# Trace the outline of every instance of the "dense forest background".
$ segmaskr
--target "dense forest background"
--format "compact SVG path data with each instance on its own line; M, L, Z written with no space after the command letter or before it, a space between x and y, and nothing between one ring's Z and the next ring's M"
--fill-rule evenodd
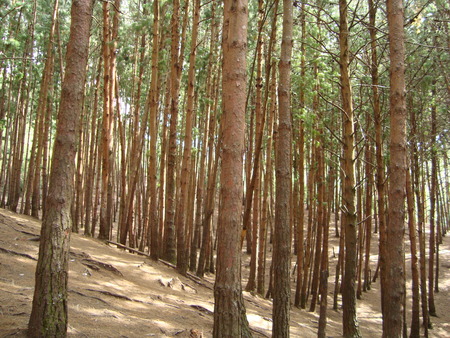
M76 132L77 155L75 160L74 187L70 214L72 231L125 245L175 264L182 275L192 272L201 277L216 270L217 219L222 203L220 192L223 90L222 3L217 1L114 0L96 2L94 7L80 125ZM325 289L329 269L336 269L334 309L347 263L353 260L356 297L360 297L383 270L383 259L391 254L385 244L388 209L391 167L389 97L390 81L389 38L386 3L370 1L293 1L292 54L290 61L290 185L285 198L290 207L288 224L295 264L295 307L314 309ZM439 246L449 226L450 214L449 147L450 105L450 7L447 1L405 1L404 7L407 163L405 212L407 221L404 241L409 240L412 258L414 311L413 332L419 330L420 313L426 331L429 326L429 315L437 315L433 294L439 290ZM0 7L0 207L39 218L45 217L51 163L69 38L71 1L2 1ZM246 55L245 114L241 244L250 257L250 277L244 283L245 289L269 297L274 294L269 256L275 231L277 146L285 140L279 91L282 68L278 68L282 46L282 2L261 0L249 2ZM328 233L341 239L338 266L328 267ZM379 246L381 251L379 265L370 264L371 248ZM353 216L353 233L344 230Z

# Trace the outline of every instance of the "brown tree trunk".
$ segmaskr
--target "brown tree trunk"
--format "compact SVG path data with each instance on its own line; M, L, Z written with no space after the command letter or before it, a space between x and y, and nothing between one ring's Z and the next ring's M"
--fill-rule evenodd
M410 113L411 119L411 136L413 140L416 139L416 142L411 142L412 150L412 167L413 181L417 211L418 235L419 244L420 288L421 304L424 332L425 337L428 337L428 330L431 325L428 312L427 283L426 258L425 237L424 226L425 228L424 213L424 207L422 201L423 192L424 190L419 181L421 170L419 166L419 151L417 144L420 142L418 138L417 131L416 115L412 109Z
M150 90L150 119L149 123L150 141L150 151L148 179L149 183L148 193L150 198L149 213L149 221L150 235L150 255L152 259L157 259L159 256L159 237L157 195L157 148L157 129L158 101L159 95L158 80L158 66L160 42L159 37L159 0L153 0L153 20L152 37L153 41L152 54L152 70Z
M390 124L391 130L390 142L389 191L389 205L387 230L386 235L386 255L385 266L386 278L381 286L388 302L384 303L383 320L383 337L401 337L403 328L403 304L405 293L404 248L404 235L405 229L404 220L405 216L406 178L406 115L404 65L405 57L403 22L403 0L387 0L387 14L389 33L390 67L390 114L391 120Z
M179 27L179 16L180 4L179 0L173 0L173 9L171 21L171 36L172 40L171 45L170 100L170 116L169 139L169 143L167 163L166 192L165 197L166 201L165 206L164 235L164 251L163 256L165 260L174 263L176 259L176 249L175 210L176 176L177 152L177 138L178 108L181 69L180 58L180 49L179 44L180 40Z
M202 215L204 200L204 194L206 171L206 160L209 120L209 116L211 113L210 105L208 104L206 111L206 115L204 119L203 126L200 132L203 136L202 139L202 143L201 154L199 160L200 161L199 176L197 184L196 199L196 204L194 232L191 244L190 258L190 262L189 267L190 271L197 271L197 251L200 246L201 233L202 223ZM210 97L211 93L211 88L212 86L209 82L207 85L207 97Z
M209 75L206 81L206 95L209 100L206 100L205 115L203 125L204 125L202 133L203 137L201 142L202 146L200 160L199 177L197 187L195 225L193 240L191 244L190 265L190 271L197 271L197 250L200 246L201 239L202 217L202 209L206 210L206 200L204 200L204 191L207 187L206 180L207 171L206 161L208 149L208 137L211 129L215 129L215 119L210 117L215 115L212 109L213 104L210 102L218 99L215 96L217 86L219 82L218 76L213 76L213 68L214 59L216 54L217 24L215 19L216 3L213 2L211 12L211 36L209 48L209 58L207 68L207 73ZM211 155L212 153L212 148L209 148ZM200 272L201 276L205 272ZM213 146L212 139L210 144ZM212 160L209 156L210 162Z
M247 320L242 292L240 267L241 263L239 238L242 226L241 221L243 185L242 176L245 128L246 68L248 6L247 0L224 0L223 46L223 78L222 86L223 104L221 148L222 154L221 187L221 206L219 212L217 259L217 270L214 291L215 296L213 337L251 337Z
M269 70L268 68L267 70L269 74L271 69L272 75L269 93L270 91L271 101L269 113L268 130L268 138L269 136L266 153L266 171L264 179L261 225L259 231L258 265L257 278L257 291L260 295L264 295L265 285L266 258L268 226L271 219L269 209L270 199L269 195L272 187L272 159L274 119L276 112L276 68L274 62Z
M109 3L104 1L103 6L103 63L104 67L103 74L103 112L102 127L101 146L102 168L101 172L102 176L101 201L100 210L100 226L99 239L109 239L112 223L112 202L109 198L109 193L112 188L112 165L111 161L112 151L112 88L113 84L111 58L109 45L111 41Z
M74 161L77 147L76 142L76 134L81 114L89 44L89 34L93 9L93 0L74 0L72 3L70 35L66 55L66 75L63 82L51 174L46 216L42 225L38 264L36 270L36 279L32 310L28 327L28 337L65 337L67 333L67 298L68 266L70 234L71 225L70 212L71 201L73 194Z
M165 193L167 168L168 137L167 132L168 129L167 126L169 120L170 98L170 78L168 75L166 82L166 89L164 107L164 114L161 135L161 148L159 178L158 203L158 213L159 217L158 228L159 256L162 257L164 254L166 242L165 241L165 230L164 226L165 222L165 213L164 211L166 203Z
M322 223L324 215L323 205L324 197L322 188L324 183L324 175L323 168L320 167L321 162L320 162L323 144L321 141L321 135L319 132L315 139L315 143L319 145L314 149L316 149L314 157L311 158L317 165L317 169L313 185L315 185L317 190L317 203L315 203L317 212L317 217L315 221L316 236L314 254L314 263L312 267L311 284L310 292L311 296L311 301L309 311L311 312L315 311L317 300L317 294L318 290L321 259L322 238L323 230ZM313 111L318 115L319 103L319 90L320 90L318 82L318 66L316 62L314 65L314 76L316 83L315 88L315 92L313 100ZM317 127L318 122L316 123L315 129L321 129ZM320 11L317 16L320 17Z
M306 241L305 256L302 288L301 292L300 307L304 309L306 305L308 297L307 291L309 283L310 277L309 271L311 266L312 253L313 237L313 223L312 219L313 211L313 205L314 185L313 183L315 178L316 166L312 164L312 159L315 155L315 147L314 142L311 147L310 156L310 161L308 177L308 206L309 204L308 213L308 219Z
M274 270L273 325L272 332L275 337L289 337L290 299L290 275L291 235L290 230L291 202L290 198L292 189L291 183L292 175L291 171L292 139L290 92L291 88L291 60L293 41L292 37L293 27L293 2L289 0L283 0L283 24L281 50L279 66L279 83L278 90L279 112L278 138L277 140L275 168L276 172L276 194L273 254Z
M53 47L57 15L58 11L59 1L55 0L54 5L46 56L39 95L34 134L29 167L28 168L28 176L24 210L24 214L30 214L30 208L32 216L39 217L40 199L46 197L40 194L39 186L41 171L41 163L44 151L45 133L49 126L45 123L48 110L48 96L51 85L51 81L53 73L53 62L54 58L53 51Z
M428 282L428 296L429 316L437 316L434 298L435 278L434 272L436 267L437 268L436 256L437 252L436 247L437 247L436 238L436 211L437 189L437 165L436 142L437 131L436 112L436 105L432 103L431 112L431 176L430 199L430 210L429 221L430 225L429 246ZM435 89L436 81L433 81L432 95L435 97Z
M413 194L410 173L408 169L406 172L406 188L407 198L408 220L408 225L411 250L411 260L412 282L412 314L410 338L420 338L420 306L419 283L419 275L417 251L416 228L414 209L414 198Z
M212 218L214 210L215 200L215 192L217 173L219 162L219 155L220 147L216 144L216 154L214 157L214 140L216 132L216 111L218 96L217 89L218 91L218 82L214 85L216 92L214 102L214 106L211 111L209 123L208 147L208 163L207 174L208 178L207 191L204 207L204 214L202 224L203 231L202 238L202 243L198 262L197 273L196 271L197 276L203 277L206 268L207 269L208 264L206 263L210 256L212 243L211 242L211 237Z
M340 292L341 294L341 284L339 283L341 274L342 274L342 270L341 268L343 264L344 258L345 248L344 250L345 242L345 231L343 222L341 220L341 228L339 242L339 251L337 265L336 263L335 282L333 296L333 310L338 310L338 296Z
M373 177L372 159L373 159L372 149L372 145L370 143L366 145L365 172L365 176L367 181L366 186L365 213L365 251L364 272L364 276L363 291L370 290L371 279L370 278L370 251L371 247L372 225L372 219L373 221L372 212L372 202L373 186L374 182Z
M137 77L137 91L135 99L131 146L127 147L129 150L127 155L125 152L125 137L121 137L122 149L123 154L121 158L123 162L121 170L122 176L122 184L119 217L119 223L120 235L119 242L125 245L128 234L130 236L130 246L134 247L136 243L132 243L133 216L139 217L140 216L136 211L137 208L134 203L134 199L137 198L138 181L141 170L141 162L149 116L149 111L153 103L150 102L153 88L147 98L141 123L140 124L140 103L143 77L146 39L146 33L143 33L140 39L141 52L139 54L139 73ZM148 10L145 6L143 15L148 15ZM153 45L153 50L158 47ZM141 240L142 244L146 240ZM155 15L157 20L158 14ZM119 122L121 121L119 116Z
M298 179L299 191L298 213L297 234L297 279L294 305L300 308L301 294L302 286L304 282L303 264L304 256L304 209L305 187L304 177L305 173L304 164L305 152L304 148L305 144L304 137L304 121L301 119L299 128L298 151L299 151L298 158L298 173L299 181ZM302 32L301 49L301 78L305 79L306 70L305 63L306 65L305 59L306 49L305 45L306 37L306 26L305 5L305 1L302 1L301 8L301 28ZM303 109L305 106L305 82L303 79L300 89L300 104Z
M261 33L264 25L264 19L263 0L258 0L258 38L256 48L256 82L255 115L256 125L255 130L256 146L255 151L254 166L252 175L251 186L246 192L246 203L253 195L253 214L251 230L252 230L250 269L248 282L245 288L246 291L254 291L256 288L256 280L258 232L260 225L260 205L261 175L260 161L261 159L261 143L264 129L265 115L265 111L263 110L262 95L263 80L262 75L263 37ZM244 214L250 215L251 205L249 201ZM250 222L244 218L244 228L246 228L245 222Z
M195 75L195 66L197 50L197 42L200 13L200 0L195 0L193 8L193 17L191 39L191 46L189 62L187 97L187 102L185 120L185 133L183 157L182 161L179 203L177 210L178 214L177 235L177 271L184 276L187 272L188 266L187 244L186 231L188 201L189 182L191 175L192 132L193 127L194 105L194 93L196 80Z
M311 301L309 311L311 312L315 311L317 300L317 295L319 283L319 278L321 261L322 247L322 242L323 228L322 224L324 215L323 205L324 201L323 190L324 178L324 174L322 170L320 160L322 149L318 148L316 152L317 159L315 160L318 165L317 173L316 177L317 193L317 211L316 230L316 234L314 254L314 262L312 272L311 289L310 287Z
M355 203L355 159L354 148L355 144L354 137L354 117L349 67L349 34L347 12L347 0L339 0L340 25L339 30L340 60L341 89L343 116L343 171L344 175L343 190L343 218L345 234L345 253L342 300L343 302L343 333L344 337L360 337L356 313L356 288L355 290L357 259L357 231Z
M98 103L98 95L100 88L100 80L102 59L100 56L98 63L97 74L95 78L95 86L92 101L92 109L91 124L89 132L90 134L90 138L87 149L88 154L87 159L88 157L87 167L85 171L85 176L86 188L84 192L85 217L84 222L84 234L87 236L94 236L91 219L93 218L92 212L93 208L93 204L95 197L94 191L95 185L95 171L97 160L97 125Z
M79 232L79 227L80 213L83 208L81 201L82 189L83 189L82 174L81 169L82 171L83 155L84 157L83 150L84 143L83 136L83 121L85 121L84 96L81 104L83 108L81 114L81 125L77 131L77 142L79 150L76 157L75 181L73 201L71 209L72 209L72 232L77 233Z
M328 268L328 242L329 224L326 211L324 211L319 226L323 228L323 233L322 252L320 266L320 284L319 288L320 300L320 307L319 322L318 337L325 338L326 336L327 314L328 278L329 273ZM320 151L319 166L319 171L322 180L325 180L324 148L322 147ZM326 204L332 201L325 202L325 182L321 182L321 186L318 187L321 198L318 197L318 201L322 200L322 208L325 208ZM323 134L322 130L319 131Z
M33 52L35 28L37 8L37 1L35 0L33 2L32 18L29 23L27 33L27 39L25 43L25 49L23 55L24 62L20 70L23 75L19 83L17 102L15 111L14 124L11 142L10 158L11 166L9 172L8 199L7 204L8 208L14 212L16 212L19 205L19 201L22 194L21 183L22 181L21 176L22 166L24 154L26 118L28 107L30 87L32 82L28 77L32 75L31 68L32 64L31 60Z
M369 30L371 41L371 72L372 82L373 104L375 131L376 159L376 177L377 199L377 214L375 234L379 228L379 255L378 266L381 271L381 280L385 275L385 266L384 262L386 242L385 199L385 174L383 158L383 131L382 129L383 119L380 106L379 84L377 46L377 34L376 21L377 5L373 3L373 0L369 0L369 19L370 21ZM381 307L384 308L384 294L382 288L381 293ZM372 280L376 281L378 267Z

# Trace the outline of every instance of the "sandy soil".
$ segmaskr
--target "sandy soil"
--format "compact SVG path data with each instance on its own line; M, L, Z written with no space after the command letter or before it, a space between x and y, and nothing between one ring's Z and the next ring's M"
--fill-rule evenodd
M182 277L172 268L160 262L154 262L144 256L133 254L91 238L73 233L71 243L71 252L69 288L69 336L76 337L212 337L213 288L214 276L210 275L201 280ZM34 283L34 274L38 250L38 236L41 223L31 217L15 214L0 208L0 337L24 337L31 309ZM440 292L436 294L436 304L439 317L432 318L433 328L430 332L430 337L450 337L450 305L449 301L450 281L450 238L445 238L441 250L441 266ZM366 337L381 337L381 319L378 281L358 302L357 312L362 335ZM272 302L249 293L244 293L249 321L255 337L271 337L271 312ZM291 307L291 337L317 337L318 314ZM328 312L327 337L341 337L341 311L334 311L330 308ZM338 251L338 242L330 235L330 269L329 304L332 304L332 295L336 257L332 253ZM244 263L243 275L248 274L248 256L243 254ZM377 256L372 256L372 269L375 270Z

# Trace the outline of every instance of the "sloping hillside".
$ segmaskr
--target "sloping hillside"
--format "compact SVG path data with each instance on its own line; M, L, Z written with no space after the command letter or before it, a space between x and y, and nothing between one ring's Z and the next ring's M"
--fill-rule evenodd
M69 337L201 337L210 337L212 333L213 289L214 276L208 276L202 280L182 277L172 268L161 262L155 262L144 256L133 254L91 238L73 233L71 243L71 252L69 290ZM32 218L0 209L0 337L12 336L17 337L24 336L30 314L34 283L34 273L38 250L39 222ZM449 241L447 237L442 248L441 267L442 276L441 291L436 296L440 318L433 318L434 328L431 333L434 337L450 337L450 307L447 303L450 286L450 258ZM378 283L371 291L363 294L363 300L358 302L358 313L362 334L366 337L379 337L381 333L381 315L379 311ZM271 302L249 293L245 293L248 318L255 337L271 337ZM296 337L316 337L318 315L294 308L291 312L291 336ZM329 309L327 336L339 337L341 330L341 313ZM331 259L331 272L334 272L334 263ZM248 270L246 263L243 270L244 276ZM329 280L334 281L332 275Z

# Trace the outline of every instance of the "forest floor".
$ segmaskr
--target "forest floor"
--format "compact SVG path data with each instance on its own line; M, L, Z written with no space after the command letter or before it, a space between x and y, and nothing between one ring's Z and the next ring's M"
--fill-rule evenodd
M172 268L160 262L155 262L144 256L133 254L95 239L72 233L69 280L69 337L201 337L211 337L213 322L213 289L214 275L209 275L201 280L182 277ZM40 222L33 218L0 209L0 337L24 337L31 310L36 262L38 255L38 241ZM432 317L433 328L430 332L430 337L450 337L450 238L446 237L440 248L440 292L435 295L438 317ZM379 281L367 292L363 293L362 300L357 301L357 314L362 335L366 337L381 337L382 323L380 308ZM254 337L271 337L271 318L272 301L244 292L247 314ZM340 337L342 330L341 319L343 311L332 311L334 273L339 242L330 231L330 265L327 337ZM291 337L317 337L318 314L291 307ZM248 255L244 254L243 276L248 275ZM375 271L377 255L373 255L371 263L372 271ZM410 305L408 304L408 327L410 324ZM243 278L243 288L247 281ZM407 265L410 257L407 253Z

